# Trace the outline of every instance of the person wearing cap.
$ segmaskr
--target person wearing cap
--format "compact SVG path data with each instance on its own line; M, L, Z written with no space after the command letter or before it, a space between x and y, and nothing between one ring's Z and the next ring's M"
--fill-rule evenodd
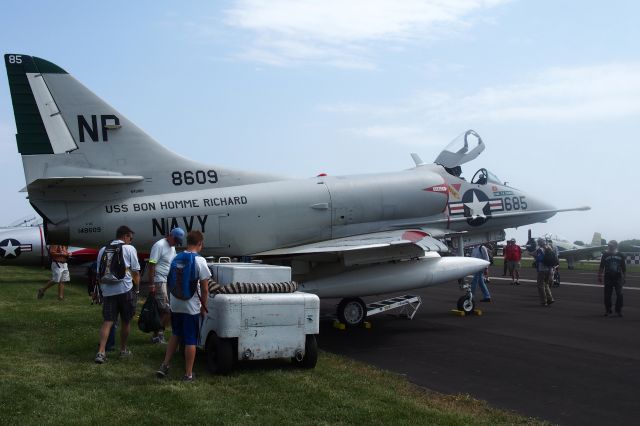
M545 250L552 250L547 245L545 240L540 237L537 241L538 247L534 255L537 274L537 285L541 306L548 306L554 303L555 301L551 292L550 287L551 267L544 264Z
M140 278L140 267L136 250L132 243L134 232L128 227L123 225L116 230L116 239L110 243L109 247L121 245L123 258L126 269L124 277L120 280L107 283L100 282L100 288L103 298L103 322L100 332L100 339L99 348L94 361L100 365L107 361L105 350L108 337L112 326L119 314L121 319L120 334L120 357L131 357L131 352L127 346L131 320L135 314ZM97 271L101 271L101 261L107 245L99 250L98 257Z
M512 285L519 285L519 274L520 264L522 253L521 247L517 245L515 238L512 238L507 246L505 250L505 261L508 266L509 273L512 279Z
M151 283L150 293L154 295L158 303L162 325L162 329L154 333L152 337L152 343L161 344L165 344L164 331L170 324L170 316L169 303L167 291L167 278L172 260L176 255L176 246L182 246L185 235L185 231L178 227L172 229L167 236L158 241L152 246L148 262L149 276Z
M608 316L612 314L612 292L615 288L616 296L615 311L618 316L622 318L623 296L623 287L626 277L626 260L624 255L618 251L618 242L612 239L608 244L608 248L607 252L603 253L600 264L598 275L599 284L603 282L603 274L604 276L604 296L605 312L604 316Z

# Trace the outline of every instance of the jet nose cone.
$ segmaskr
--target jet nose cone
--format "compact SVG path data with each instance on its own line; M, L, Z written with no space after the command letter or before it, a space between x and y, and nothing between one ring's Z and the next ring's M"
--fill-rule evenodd
M434 280L437 282L444 282L456 280L465 276L474 274L484 269L489 266L489 262L484 260L470 257L463 257L447 256L438 260L433 269Z
M527 205L525 209L531 211L552 210L556 210L556 207L546 200L538 197L526 196L525 201Z
M475 273L486 268L490 265L490 262L482 259L474 258L464 258L465 262L463 268L466 272L467 275Z

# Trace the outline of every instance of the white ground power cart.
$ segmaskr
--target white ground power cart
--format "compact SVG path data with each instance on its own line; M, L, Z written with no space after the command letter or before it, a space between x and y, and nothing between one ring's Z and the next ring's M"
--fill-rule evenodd
M227 374L237 361L259 360L279 358L289 358L297 365L304 368L314 368L317 362L318 350L316 337L319 332L319 298L315 295L296 291L297 284L291 281L291 270L287 267L248 263L215 263L209 264L215 284L210 285L210 293L207 305L208 313L201 323L199 346L205 352L208 368L212 373Z

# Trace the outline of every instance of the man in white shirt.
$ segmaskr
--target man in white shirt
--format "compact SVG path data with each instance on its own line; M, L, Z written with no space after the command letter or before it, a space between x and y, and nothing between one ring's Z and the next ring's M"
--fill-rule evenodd
M149 278L152 283L150 293L154 295L158 304L163 330L155 332L152 337L152 342L157 344L162 343L166 343L164 336L164 331L170 322L169 302L167 292L166 284L171 262L176 254L175 246L182 246L185 235L184 230L178 227L172 229L168 235L155 243L152 247L148 262L149 274Z
M120 315L121 321L120 335L121 339L120 354L123 357L131 356L131 352L127 347L127 341L130 330L130 322L135 314L140 277L139 273L140 267L136 250L131 244L134 232L128 226L120 226L116 232L116 239L107 246L101 248L98 254L98 261L97 270L105 272L104 276L99 276L100 282L100 287L103 297L103 324L100 330L100 340L99 349L94 361L99 364L106 362L105 346L112 326L118 315ZM115 261L101 266L103 254L107 248L115 248L120 246L126 272L123 278L118 280L112 278ZM113 257L117 257L114 253Z
M172 335L168 343L164 361L156 372L157 377L162 378L168 374L170 362L180 342L184 344L185 368L185 374L182 381L193 382L193 367L199 334L200 317L205 315L207 311L206 305L208 297L208 282L211 275L204 258L196 254L202 249L204 238L201 231L192 231L187 234L187 248L185 252L196 255L194 260L198 284L191 298L184 300L174 296L175 293L169 295L171 315ZM188 277L184 281L188 281Z

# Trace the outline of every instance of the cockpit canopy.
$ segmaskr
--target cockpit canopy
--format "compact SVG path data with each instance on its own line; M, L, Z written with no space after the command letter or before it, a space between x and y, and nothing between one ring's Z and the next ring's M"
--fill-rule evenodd
M480 136L473 130L467 130L465 133L457 137L450 143L446 147L439 155L434 162L447 168L450 169L460 166L478 157L484 150L485 146Z
M485 150L485 145L480 136L473 130L468 130L449 143L439 155L434 162L439 165L443 166L447 172L457 177L461 177L462 170L460 166L478 157ZM481 185L490 184L504 185L504 183L495 175L484 168L480 168L473 176L471 183Z
M546 233L548 234L545 234L545 239L548 240L561 242L566 243L570 243L570 241L566 238L560 235L550 233Z
M475 184L484 185L489 183L493 184L502 185L504 184L497 176L486 169L481 167L474 175L471 181L471 183Z

